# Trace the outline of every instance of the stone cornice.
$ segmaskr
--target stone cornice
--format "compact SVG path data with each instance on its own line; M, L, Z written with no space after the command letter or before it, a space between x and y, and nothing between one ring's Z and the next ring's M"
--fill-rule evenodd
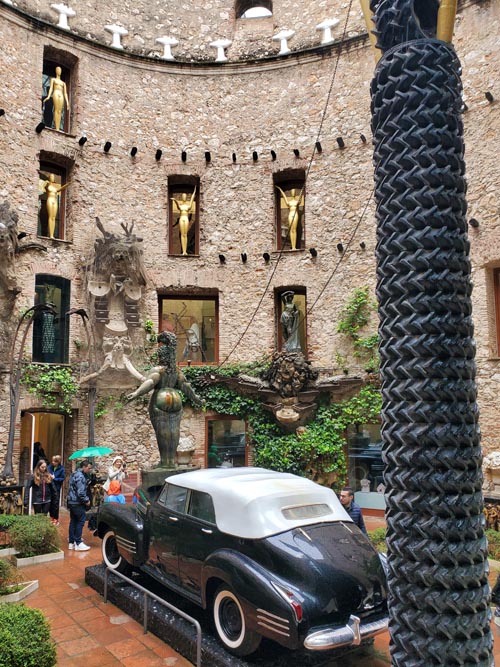
M15 7L0 3L0 18L37 33L50 35L51 45L73 52L75 49L110 61L144 69L172 74L197 76L218 75L226 76L234 74L253 73L276 69L284 69L321 61L339 53L368 45L368 35L365 33L326 45L319 45L291 52L286 55L274 55L244 60L220 62L210 61L166 61L160 58L153 58L125 50L118 50L100 42L91 40L74 32L63 29L53 24L28 14Z

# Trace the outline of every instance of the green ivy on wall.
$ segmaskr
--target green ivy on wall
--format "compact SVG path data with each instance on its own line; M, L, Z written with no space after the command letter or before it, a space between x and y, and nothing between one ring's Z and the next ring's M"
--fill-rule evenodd
M249 423L249 438L254 450L254 463L258 466L289 472L331 482L338 488L344 483L346 474L346 445L345 432L348 425L355 424L378 423L381 406L380 391L372 384L365 385L356 396L340 403L321 405L314 419L303 429L299 429L299 433L284 434L271 413L263 408L259 400L242 395L222 384L204 384L204 376L209 376L217 369L208 367L189 367L182 370L199 396L205 400L207 410L245 420ZM249 374L249 365L234 366L216 370L218 376L235 377L241 373ZM255 363L250 367L255 370Z
M341 313L341 318L337 326L337 331L346 335L352 343L354 356L365 360L365 370L368 372L376 372L379 366L378 347L379 339L378 334L373 334L366 336L361 336L361 331L370 321L372 313L376 311L377 305L374 299L370 297L369 287L365 286L354 290L353 294Z
M21 382L26 388L29 393L36 395L44 407L51 409L55 409L66 414L71 415L73 400L79 390L79 385L73 374L72 369L66 366L55 366L43 364L27 364L24 368L21 377Z

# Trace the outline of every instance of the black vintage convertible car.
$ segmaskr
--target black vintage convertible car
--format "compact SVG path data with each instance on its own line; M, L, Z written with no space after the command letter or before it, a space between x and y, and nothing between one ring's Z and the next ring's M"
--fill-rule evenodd
M108 567L125 573L135 567L146 572L166 586L211 612L217 634L227 650L239 656L252 654L258 647L263 636L291 649L302 647L316 652L359 643L387 629L386 581L382 562L366 536L353 523L332 491L302 477L256 468L215 468L169 476L159 490L138 488L137 503L128 505L106 503L99 508L97 531L102 540L103 560Z

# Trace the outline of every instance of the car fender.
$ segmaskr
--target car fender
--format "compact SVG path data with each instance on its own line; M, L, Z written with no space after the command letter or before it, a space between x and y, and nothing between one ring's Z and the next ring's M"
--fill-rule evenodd
M133 505L126 505L115 503L104 503L99 508L97 519L97 535L102 539L108 530L113 530L117 539L117 545L120 555L131 565L135 567L141 566L145 561L147 557L147 547L144 537L144 524L142 516Z
M290 648L296 648L298 644L298 624L291 606L284 599L272 585L271 580L282 585L286 585L261 565L242 553L229 549L220 549L209 556L205 561L202 573L202 607L207 608L210 602L211 580L219 580L228 584L238 596L247 616L250 628ZM277 635L276 631L267 627L266 619L272 616L282 620L286 630Z

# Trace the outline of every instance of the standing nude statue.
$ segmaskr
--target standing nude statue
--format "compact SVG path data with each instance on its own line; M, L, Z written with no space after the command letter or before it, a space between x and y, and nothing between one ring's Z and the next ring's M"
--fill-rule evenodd
M297 249L297 228L300 216L299 207L304 205L302 193L296 194L296 188L291 189L288 197L282 189L278 186L276 186L280 192L289 210L288 217L288 224L291 247L292 251Z
M61 78L62 68L58 66L55 69L56 76L51 78L49 90L47 96L43 101L43 104L52 98L53 106L53 120L55 129L61 131L62 129L62 115L64 108L64 104L69 110L69 101L65 82Z
M179 443L182 406L181 390L197 406L201 407L203 403L186 379L182 372L178 370L176 363L176 356L177 340L174 333L164 331L158 335L158 353L159 365L151 369L146 378L136 390L127 396L127 402L153 391L149 405L149 416L155 432L160 454L160 467L174 468L177 447Z
M187 199L187 193L182 193L180 199L171 198L174 206L180 214L178 221L179 226L182 254L183 255L187 255L188 232L191 226L189 216L195 212L195 207L194 202L196 191L196 186L189 201Z
M59 208L59 195L63 190L69 186L69 183L62 185L55 183L55 175L50 172L48 180L46 180L43 189L47 193L46 208L48 216L48 227L49 237L53 240L55 231L56 220Z

